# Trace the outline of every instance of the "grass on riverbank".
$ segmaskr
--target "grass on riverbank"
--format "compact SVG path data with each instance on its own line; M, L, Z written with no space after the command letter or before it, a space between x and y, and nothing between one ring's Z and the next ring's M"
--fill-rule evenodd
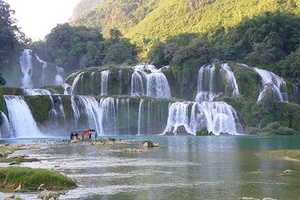
M256 155L261 156L270 157L270 158L287 159L291 159L295 160L300 161L300 150L276 150L272 151L262 152L256 154Z
M37 190L37 189L42 183L44 186L47 190L63 190L75 188L76 184L75 180L69 178L59 173L50 170L42 169L35 169L24 167L8 167L0 169L0 188L7 190L12 190L16 189L21 184L21 189L27 191Z

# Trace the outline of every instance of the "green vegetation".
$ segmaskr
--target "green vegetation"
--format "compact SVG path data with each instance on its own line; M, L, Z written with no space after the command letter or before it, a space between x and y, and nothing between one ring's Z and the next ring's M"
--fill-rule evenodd
M59 24L55 27L52 30L46 37L46 42L39 41L32 44L31 48L44 60L55 63L60 66L65 68L65 71L72 72L81 68L96 66L101 66L111 64L115 64L132 63L136 62L136 56L137 54L135 46L130 43L128 39L124 38L119 30L115 29L110 29L110 39L104 39L101 33L95 29L82 26L72 27L67 23L64 24Z
M275 151L270 151L258 153L255 155L266 157L276 158L285 159L295 159L300 161L300 150L273 150Z
M8 190L13 190L21 185L22 190L36 190L43 183L48 190L62 190L74 188L76 187L76 182L73 180L59 173L50 170L42 169L34 169L22 167L7 167L0 169L0 188Z
M12 16L14 13L14 11L10 9L10 5L5 2L6 1L0 0L0 17L1 15L0 22L0 45L1 43L0 52L0 69L2 72L10 65L15 62L16 51L22 43L24 43L25 39L24 35L15 24L15 20ZM7 83L6 82L2 76L1 72L0 75L0 85L4 85Z
M45 121L49 116L49 114L48 114L52 107L51 101L49 97L50 96L44 95L46 96L24 96L25 99L29 107L36 122L43 124ZM36 109L37 108L39 109Z

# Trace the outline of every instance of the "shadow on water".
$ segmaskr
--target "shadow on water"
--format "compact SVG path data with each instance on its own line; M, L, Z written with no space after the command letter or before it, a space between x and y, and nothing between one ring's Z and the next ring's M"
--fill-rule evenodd
M69 191L64 195L60 196L60 199L237 199L241 197L252 197L261 199L265 197L270 197L276 199L291 199L300 198L300 193L298 189L300 185L300 162L289 161L257 157L255 153L263 151L282 149L300 149L300 137L281 137L227 136L199 137L131 136L121 136L130 144L126 146L94 146L87 142L76 144L68 144L61 139L11 140L4 142L39 143L44 147L39 151L34 151L30 154L42 161L38 163L24 163L23 166L47 168L62 172L72 178L76 178L79 188ZM140 152L122 152L123 148L138 148L141 141L146 139L160 143L159 148L153 148ZM289 175L282 173L289 168L293 173Z

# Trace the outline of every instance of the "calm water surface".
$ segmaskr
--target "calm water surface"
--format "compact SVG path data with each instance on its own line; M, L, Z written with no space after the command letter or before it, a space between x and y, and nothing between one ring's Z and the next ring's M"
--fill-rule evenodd
M261 199L267 197L278 199L300 199L300 162L257 157L255 153L263 151L285 149L300 149L300 137L266 137L236 136L224 137L220 136L206 137L176 137L154 136L122 136L121 138L128 142L130 146L92 146L88 141L77 144L67 144L60 139L50 139L34 140L42 145L42 150L26 152L32 157L40 159L40 163L22 163L23 166L52 169L56 170L76 179L79 186L77 189L68 191L65 195L60 196L60 199L151 199L237 199L241 197L252 197ZM138 148L141 140L149 139L160 144L159 148L153 148L140 152L121 152L125 148ZM37 194L19 194L25 199L37 199ZM34 143L29 140L15 140L7 142ZM287 168L295 172L289 175L283 173ZM9 195L0 193L0 198ZM1 164L2 167L8 164Z

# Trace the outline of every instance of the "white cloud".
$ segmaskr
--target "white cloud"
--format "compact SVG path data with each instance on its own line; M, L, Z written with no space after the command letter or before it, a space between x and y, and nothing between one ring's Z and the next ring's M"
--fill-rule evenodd
M59 23L63 23L67 22L72 13L73 10L80 0L8 0L6 1L16 13L13 17L18 20L18 26L21 27L21 31L25 33L27 37L30 37L34 39L43 39L46 34L50 33L51 29L55 27Z

